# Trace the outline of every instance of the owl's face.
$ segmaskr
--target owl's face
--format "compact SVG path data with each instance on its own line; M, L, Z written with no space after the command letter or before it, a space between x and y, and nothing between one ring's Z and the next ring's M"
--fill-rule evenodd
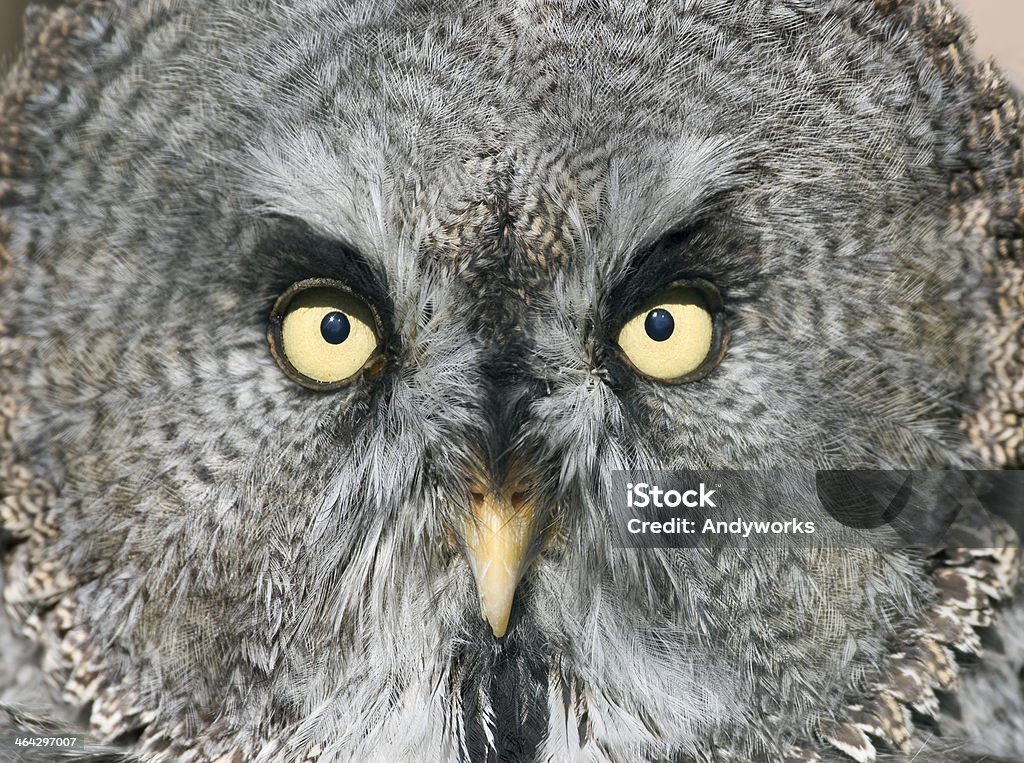
M622 506L608 492L615 469L947 465L967 462L956 409L973 375L976 269L946 225L943 174L957 143L934 118L944 90L913 75L917 51L886 44L886 30L855 6L842 21L793 3L771 3L768 11L719 6L572 13L547 4L516 9L346 6L309 0L271 9L231 3L178 3L154 15L128 10L59 113L58 145L45 183L18 326L33 341L27 387L34 415L20 437L61 481L59 559L75 579L85 627L104 648L105 669L166 722L203 724L230 709L235 739L254 740L271 732L293 744L435 759L492 747L513 756L551 747L569 723L588 728L612 760L695 749L711 734L807 710L806 675L824 697L841 691L852 638L867 660L914 598L905 557L850 552L839 575L830 556L620 550L610 537ZM587 719L558 717L554 696L586 705Z

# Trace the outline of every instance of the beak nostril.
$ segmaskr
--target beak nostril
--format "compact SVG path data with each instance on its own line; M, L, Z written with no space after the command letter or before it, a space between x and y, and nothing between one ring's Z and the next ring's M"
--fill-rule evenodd
M475 491L471 491L471 497L474 507L479 507L483 505L485 499L485 495L483 493Z
M521 510L524 505L527 501L527 492L514 492L510 499L513 509L517 511Z

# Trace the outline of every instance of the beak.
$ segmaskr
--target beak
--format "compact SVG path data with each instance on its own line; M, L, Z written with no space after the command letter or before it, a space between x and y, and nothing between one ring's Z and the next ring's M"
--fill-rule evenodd
M516 588L528 564L528 556L535 533L536 510L533 502L526 500L523 493L507 492L500 494L489 491L483 493L473 492L473 514L465 520L462 533L465 550L476 584L483 618L490 624L494 636L500 638L506 634Z

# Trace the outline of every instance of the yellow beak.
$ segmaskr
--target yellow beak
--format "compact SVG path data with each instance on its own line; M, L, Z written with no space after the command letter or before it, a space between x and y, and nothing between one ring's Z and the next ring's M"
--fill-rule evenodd
M513 493L502 495L487 492L482 494L474 493L473 514L465 520L463 531L463 539L468 560L475 579L483 617L490 625L495 638L504 636L507 630L515 591L529 561L527 557L535 531L535 509L533 504L518 500L521 494Z

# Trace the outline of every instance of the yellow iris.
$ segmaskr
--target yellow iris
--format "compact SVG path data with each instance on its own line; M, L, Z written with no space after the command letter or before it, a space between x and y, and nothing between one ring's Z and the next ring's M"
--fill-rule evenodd
M618 336L618 345L635 368L644 375L663 381L679 380L699 369L707 358L713 346L715 330L713 317L705 299L699 290L683 286L669 288L649 299L623 326Z
M281 350L294 370L303 376L320 383L334 383L346 380L358 373L372 356L379 343L372 310L361 300L342 289L324 287L306 289L293 297L287 305L280 332Z

